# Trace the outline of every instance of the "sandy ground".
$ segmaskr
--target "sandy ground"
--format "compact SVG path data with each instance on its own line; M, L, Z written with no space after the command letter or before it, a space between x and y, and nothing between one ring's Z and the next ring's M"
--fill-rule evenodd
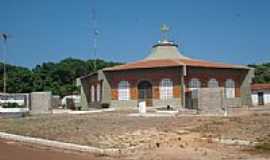
M240 139L241 140L266 142L270 144L270 107L265 107L261 108L254 108L249 110L243 109L236 110L234 116L226 117L204 116L186 116L180 115L173 117L129 117L127 112L115 112L80 115L72 115L68 114L54 115L38 116L16 119L0 119L0 131L29 136L37 137L98 147L103 148L116 148L125 149L132 148L128 152L122 153L117 157L108 157L89 155L91 159L182 159L186 160L205 159L209 160L224 159L270 159L270 155L269 150L258 151L253 147L234 145L227 145L215 143L210 138ZM63 153L52 151L45 151L35 150L33 154L41 152L38 155L46 156L46 152L53 152L49 155L62 156L70 156ZM1 154L9 151L0 150ZM201 138L207 138L203 141Z
M101 160L105 158L94 156L96 155L73 153L66 153L62 151L54 151L47 148L48 149L43 148L39 148L11 141L1 140L0 141L0 160L82 160L99 159Z
M128 155L116 157L101 156L92 154L78 153L73 153L61 151L56 151L51 148L43 148L39 146L31 146L12 141L0 140L0 160L61 160L93 160L91 159L100 160L132 160L136 159L145 160L168 160L166 159L175 160L219 160L217 159L228 160L240 159L261 160L268 159L270 158L259 156L251 156L247 154L242 154L244 153L238 154L240 152L233 147L230 148L231 151L229 155L227 154L220 155L218 152L224 146L215 144L216 150L207 149L202 147L203 148L194 148L190 147L186 148L178 147L180 148L174 147L170 148L166 147L161 147L158 149L142 153L132 155Z

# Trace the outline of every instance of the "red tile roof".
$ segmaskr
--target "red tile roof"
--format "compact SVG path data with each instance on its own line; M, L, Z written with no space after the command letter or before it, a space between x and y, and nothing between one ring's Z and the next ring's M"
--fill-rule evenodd
M181 59L180 61L186 65L187 66L199 67L214 68L247 68L246 66L242 66L238 65L227 64L216 62L212 62L203 60L187 59Z
M261 84L253 84L252 83L251 88L253 91L258 90L263 90L267 89L270 90L270 83L265 83Z
M182 66L181 62L176 60L170 59L160 59L158 60L143 60L130 63L113 67L109 68L105 68L104 71L113 71L124 70L137 69L154 68L167 67L171 67Z
M195 67L216 68L227 68L244 69L248 69L248 67L240 65L222 64L224 63L211 62L202 60L188 59L157 59L153 60L143 60L125 64L109 68L102 69L105 71L114 71L125 70L138 69L153 68L168 67L185 66L183 65Z

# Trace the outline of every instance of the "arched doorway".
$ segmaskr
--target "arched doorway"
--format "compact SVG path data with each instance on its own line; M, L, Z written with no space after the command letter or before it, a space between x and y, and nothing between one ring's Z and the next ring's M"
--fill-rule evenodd
M141 81L138 85L138 95L139 101L144 101L146 102L146 106L151 106L153 105L152 100L152 84L148 81Z

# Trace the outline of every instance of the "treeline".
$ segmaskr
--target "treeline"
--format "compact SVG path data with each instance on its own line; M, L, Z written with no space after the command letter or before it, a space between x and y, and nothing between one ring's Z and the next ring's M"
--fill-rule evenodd
M262 63L264 64L259 64L253 65L255 64L251 65L247 65L250 67L255 68L255 78L253 80L254 83L270 83L270 63Z
M94 66L96 66L96 69L101 69L105 67L109 67L117 65L122 63L105 61L99 59L95 61L91 59L86 61L78 59L71 58L67 58L57 63L49 62L38 65L35 68L31 69L26 68L12 65L6 65L7 71L7 92L12 93L26 93L36 91L50 91L54 94L62 96L72 94L78 90L75 84L78 77L86 75L94 71ZM0 92L4 91L3 90L3 63L0 63Z

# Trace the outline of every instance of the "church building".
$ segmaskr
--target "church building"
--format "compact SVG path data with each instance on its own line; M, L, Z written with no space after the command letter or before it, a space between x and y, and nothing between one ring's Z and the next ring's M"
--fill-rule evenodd
M250 85L253 74L253 70L247 66L241 65L236 65L213 62L202 60L193 59L182 54L179 50L177 44L169 40L164 36L161 41L152 46L151 52L145 59L125 64L99 70L86 76L79 78L79 84L81 88L81 104L83 109L106 107L123 108L137 108L140 101L145 101L147 107L158 107L185 108L194 108L195 103L191 100L196 98L197 91L203 88L221 88L225 101L233 107L238 107L251 104L251 94ZM168 32L167 27L163 28L162 32ZM215 99L209 99L209 101L215 101Z

